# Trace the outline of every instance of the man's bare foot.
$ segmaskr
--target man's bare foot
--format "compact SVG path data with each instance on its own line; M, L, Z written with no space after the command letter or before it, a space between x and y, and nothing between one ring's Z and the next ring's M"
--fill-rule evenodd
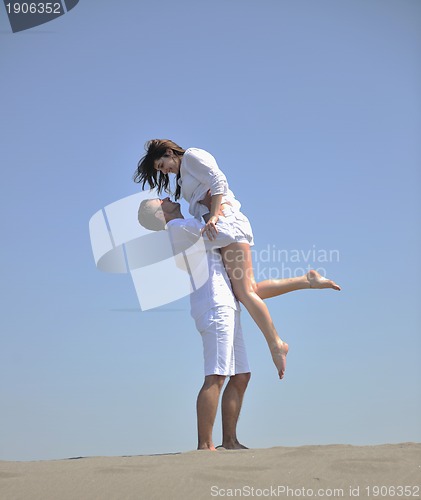
M288 344L284 342L279 339L279 343L275 346L270 348L271 353L273 361L278 371L279 377L281 380L284 376L286 367L286 356L288 353L289 348Z
M331 288L335 290L341 290L340 286L339 286L333 281L323 277L318 272L314 270L310 270L307 274L307 279L311 288L318 289L322 289Z
M247 446L245 446L240 443L236 443L236 444L228 446L229 445L221 444L221 446L217 446L216 448L217 452L219 450L248 450Z
M234 440L236 441L224 442L223 441L222 445L218 446L217 449L227 450L231 450L248 449L247 447L238 442L238 440Z
M198 445L197 450L202 451L216 451L216 449L213 443L211 444L203 443Z

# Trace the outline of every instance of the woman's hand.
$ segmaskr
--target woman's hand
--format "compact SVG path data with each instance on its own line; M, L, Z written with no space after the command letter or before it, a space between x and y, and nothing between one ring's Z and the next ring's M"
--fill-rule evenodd
M203 236L205 233L209 240L213 240L217 237L218 230L216 226L219 216L220 209L223 196L222 194L211 195L209 190L206 195L202 201L206 204L209 200L209 195L211 200L210 207L210 213L203 215L206 221L206 225L202 228L201 233Z
M203 236L205 233L209 240L213 240L216 238L218 231L216 224L218 220L218 216L213 216L208 219L208 220L205 226L202 228L201 233Z

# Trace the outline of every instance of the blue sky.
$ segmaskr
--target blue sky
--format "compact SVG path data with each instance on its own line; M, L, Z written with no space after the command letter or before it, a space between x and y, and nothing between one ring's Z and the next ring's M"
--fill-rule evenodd
M31 460L93 455L124 455L188 451L196 448L195 398L202 382L201 340L190 317L187 298L150 311L140 312L131 277L98 272L90 248L88 221L96 211L139 190L131 178L146 139L168 136L184 147L194 146L209 150L216 158L254 228L256 268L265 277L262 253L270 247L291 256L293 251L336 250L339 257L330 262L304 261L289 263L293 272L304 266L321 267L344 288L341 293L302 291L267 302L277 329L290 346L286 378L279 383L263 338L245 311L243 323L253 373L239 425L239 439L252 448L334 443L368 444L421 441L420 294L421 272L420 196L421 68L421 3L415 0L318 0L175 2L107 2L82 0L71 12L43 26L12 35L4 7L0 7L0 128L2 272L0 331L1 460ZM288 263L272 259L269 266L285 270ZM220 421L216 421L215 442L220 440ZM156 276L166 286L165 276Z

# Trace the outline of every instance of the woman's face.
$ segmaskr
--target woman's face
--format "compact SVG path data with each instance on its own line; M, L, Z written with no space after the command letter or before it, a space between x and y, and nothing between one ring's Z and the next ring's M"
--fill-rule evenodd
M159 171L165 174L171 173L178 174L180 167L181 161L181 157L175 154L171 149L167 149L166 153L160 158L154 161L154 168Z

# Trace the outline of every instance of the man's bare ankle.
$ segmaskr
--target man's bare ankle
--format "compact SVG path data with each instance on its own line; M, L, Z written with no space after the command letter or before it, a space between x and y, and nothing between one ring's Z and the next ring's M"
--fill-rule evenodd
M247 447L241 444L238 440L239 439L231 439L229 440L224 440L221 446L226 449L228 450L231 449L248 449Z
M197 450L201 450L216 451L216 449L213 443L210 443L206 442L204 443L199 443L197 449Z

